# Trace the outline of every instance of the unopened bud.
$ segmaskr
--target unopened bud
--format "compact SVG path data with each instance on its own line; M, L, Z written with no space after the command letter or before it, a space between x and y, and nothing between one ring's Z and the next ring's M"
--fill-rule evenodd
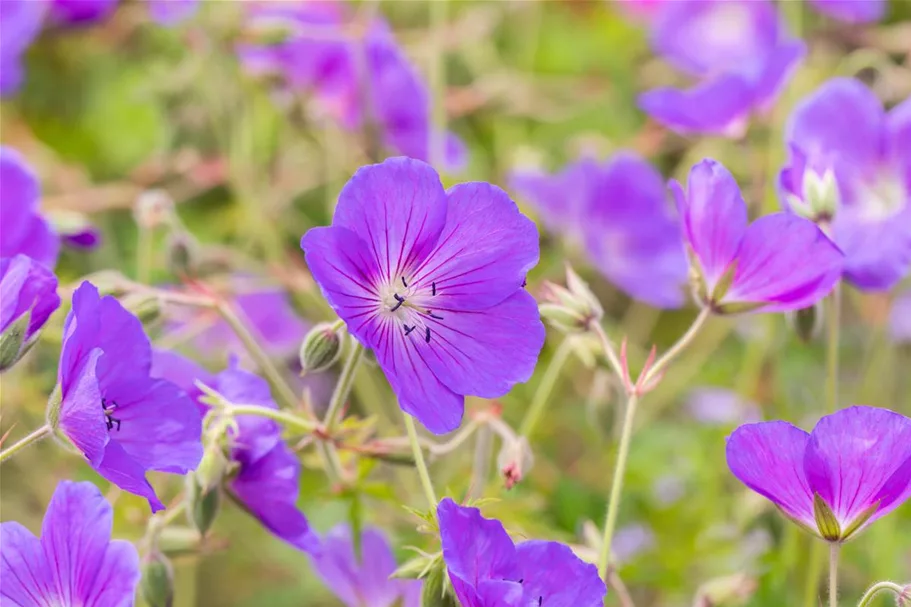
M798 215L818 223L826 224L832 221L840 204L840 193L837 181L832 169L826 169L821 175L810 167L803 172L802 193L801 197L790 195L788 199L788 203L792 211Z
M31 312L27 311L4 329L0 335L0 372L11 367L28 351L35 340L33 339L26 339L31 316Z
M441 559L423 578L423 584L421 596L421 607L457 607L458 605L454 596L448 590L445 583L447 573Z
M505 441L498 455L497 464L504 478L505 488L510 489L520 482L531 469L534 462L533 452L526 437L520 436L512 440Z
M187 476L188 517L190 522L198 532L200 536L205 536L214 522L220 509L221 497L219 487L204 489L193 474Z
M140 229L154 229L171 221L174 211L174 201L166 191L158 189L144 191L138 197L134 205L134 218Z
M158 551L154 551L143 558L142 571L142 576L140 584L140 594L149 607L172 607L174 597L174 588L173 569L168 559Z
M339 359L341 348L341 329L336 328L333 323L319 323L305 337L300 349L299 355L302 374L319 373L331 367Z
M199 246L194 237L182 228L175 228L168 236L167 243L168 265L171 271L178 276L193 276L197 274L197 265L200 257Z
M192 474L195 478L197 484L202 492L208 492L215 489L220 485L228 466L228 462L220 446L216 444L206 448L200 461L196 469Z
M742 605L754 594L757 588L757 582L755 578L743 573L740 573L711 580L702 585L697 592L693 607L714 607Z
M538 307L541 315L558 329L567 332L586 332L593 322L599 322L603 315L603 308L586 283L573 271L571 267L567 266L566 287L545 281L542 292L544 302Z
M817 303L812 306L792 312L786 313L786 320L795 333L802 342L808 343L818 337L821 331L823 323L823 309L821 303Z
M130 312L135 316L143 323L150 323L157 319L161 316L163 309L163 304L159 295L154 293L134 292L122 298L120 301L124 308Z

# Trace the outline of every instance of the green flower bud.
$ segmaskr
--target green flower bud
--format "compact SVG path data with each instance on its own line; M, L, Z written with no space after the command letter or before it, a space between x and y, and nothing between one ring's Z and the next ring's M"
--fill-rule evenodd
M195 475L191 474L186 477L188 507L188 518L191 525L198 531L200 536L205 536L216 519L221 503L221 493L219 487L203 489Z
M194 237L182 228L176 228L169 233L167 241L168 267L177 276L194 276L198 274L198 266L200 255L199 246Z
M446 570L441 558L428 573L424 576L424 580L421 597L421 607L457 607L458 604L449 586Z
M539 307L540 314L559 330L569 333L587 331L591 323L600 321L603 316L603 308L586 283L573 271L571 267L567 266L566 287L545 281L543 288L543 296L544 302Z
M163 304L160 297L154 293L134 292L123 297L120 301L124 308L126 309L139 319L144 324L153 322L161 316L163 309Z
M27 311L5 329L0 335L0 371L5 370L11 367L28 352L31 346L35 343L35 339L26 340L26 336L31 316L31 312Z
M304 339L299 352L300 363L303 374L316 373L324 371L333 365L339 359L341 348L341 329L336 329L333 323L321 323L312 328Z
M817 303L812 306L795 311L787 313L785 317L789 325L801 341L805 343L809 343L819 336L823 323L823 309L821 303Z
M157 550L143 558L142 571L142 576L140 584L140 594L149 607L172 607L174 598L174 592L173 569L168 559Z
M225 475L228 466L228 462L220 446L216 444L206 448L198 466L192 474L195 478L197 484L202 492L207 492L218 487Z

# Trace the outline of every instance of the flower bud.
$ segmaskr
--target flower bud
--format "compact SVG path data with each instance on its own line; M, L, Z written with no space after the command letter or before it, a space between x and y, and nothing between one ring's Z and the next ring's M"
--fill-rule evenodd
M809 343L818 337L821 331L823 323L823 309L821 301L812 306L795 311L786 313L785 317L789 325L801 341L805 343Z
M173 569L168 559L158 551L155 551L144 557L142 567L142 576L140 584L140 594L149 607L172 607L174 597L174 588Z
M140 229L151 230L170 222L174 212L174 201L166 191L160 189L146 190L138 196L134 205L134 219Z
M124 308L126 309L139 319L144 324L153 322L161 316L163 309L163 304L159 295L151 293L134 292L123 297L120 301Z
M756 592L757 584L756 579L744 573L739 573L732 575L718 578L708 581L699 588L694 603L694 607L718 607L728 605L742 605Z
M29 310L11 324L4 328L0 334L0 371L6 370L14 365L29 349L34 340L27 340L26 337L31 315Z
M38 334L51 314L59 305L60 299L56 292L57 288L57 279L49 269L28 257L20 254L0 260L0 289L3 299L3 317L0 323L0 371L6 370L23 357L37 339Z
M338 360L341 350L341 329L335 328L334 323L320 323L315 326L305 337L300 349L299 355L302 374L317 373L324 371L330 367Z
M543 288L543 296L544 302L538 307L542 316L558 329L567 332L586 332L592 322L599 322L603 315L603 308L586 283L573 271L571 267L567 266L566 287L545 281Z
M167 246L168 268L177 276L193 276L197 274L198 264L200 256L199 246L194 237L182 228L176 228L169 233L167 240Z
M497 465L503 475L506 489L510 489L520 482L533 466L534 460L533 453L526 437L520 436L512 440L505 441L497 457Z
M206 448L196 470L192 473L201 491L208 492L218 487L225 475L228 466L228 462L220 446L216 444Z
M445 582L447 578L446 568L441 559L424 577L421 598L421 607L457 607L458 605L454 596L448 590Z
M840 204L840 193L837 181L832 169L826 169L821 175L809 167L803 172L802 197L792 195L788 196L788 204L794 213L817 223L827 224L831 222Z
M186 477L188 508L188 519L201 536L205 536L211 527L220 509L221 496L219 487L205 489L193 473Z

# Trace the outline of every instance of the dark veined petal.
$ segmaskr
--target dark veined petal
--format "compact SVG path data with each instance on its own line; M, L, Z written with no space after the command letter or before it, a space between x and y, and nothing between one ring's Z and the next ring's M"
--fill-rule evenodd
M749 488L773 502L788 515L812 529L816 528L813 510L813 496L804 469L804 456L810 437L808 433L786 422L776 421L742 425L729 437L726 447L727 463L732 473Z
M804 464L810 489L819 494L831 508L843 528L852 522L865 510L877 504L878 508L868 523L890 512L911 496L911 419L889 410L863 406L853 406L822 418L811 433Z
M465 507L459 505L450 498L444 498L437 507L444 561L453 580L457 579L474 588L483 580L519 580L515 546L500 522L496 520L484 518L477 508Z
M817 10L839 20L851 23L864 23L878 21L885 15L888 0L810 0Z
M754 88L746 79L737 74L725 74L685 90L667 87L655 89L640 95L638 102L639 107L656 121L682 135L695 134L708 134L729 137L739 137L746 128L749 115L753 109Z
M96 605L109 605L113 607L133 607L136 588L140 580L140 571L139 556L135 546L130 542L122 540L114 540L109 545L99 566L97 575L89 591L90 596L94 599Z
M11 607L22 607L45 604L56 597L54 573L44 559L41 543L28 529L16 522L2 522L0 526L0 544L3 548L0 552L0 598L5 606L8 600Z
M825 297L836 284L841 275L844 259L843 254L812 221L787 213L777 213L762 217L748 227L736 255L736 269L732 285L721 301L721 305L743 303L764 303L763 311L776 312L805 308Z
M607 590L605 583L600 579L596 566L581 560L568 546L555 542L533 540L519 543L516 548L519 571L522 578L526 605L534 605L538 597L542 598L541 604L550 607L602 607Z

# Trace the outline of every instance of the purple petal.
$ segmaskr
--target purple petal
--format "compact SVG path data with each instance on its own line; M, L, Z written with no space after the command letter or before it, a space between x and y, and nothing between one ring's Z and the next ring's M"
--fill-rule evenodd
M776 421L742 425L729 437L726 447L727 463L732 473L749 488L770 500L782 509L788 515L815 530L816 526L813 510L813 496L804 471L804 456L811 435L788 423Z
M887 0L810 0L817 10L828 15L833 18L850 23L863 23L880 21L886 13Z
M640 108L661 124L683 135L698 134L716 135L734 138L740 137L746 129L748 117L753 108L754 88L743 76L731 73L711 79L686 90L681 90L667 87L655 89L640 95L638 103Z
M0 95L7 95L15 92L21 84L22 78L21 56L40 32L47 4L46 0L4 0L0 5Z
M903 178L907 192L911 193L911 96L888 112L886 119L887 154L898 170Z
M748 227L736 256L737 265L732 285L720 303L768 303L762 310L766 312L777 312L800 309L809 306L825 297L837 283L843 268L843 254L812 221L787 213L776 213L759 219Z
M437 508L444 559L451 579L476 587L481 580L491 579L502 580L520 580L516 559L516 550L512 541L499 521L484 518L477 508L462 507L449 498L444 498Z
M765 113L769 112L783 89L806 54L806 45L803 41L795 40L777 46L767 57L760 73L754 89L754 103L758 111Z
M527 605L533 605L536 599L538 603L552 607L601 607L608 589L598 575L597 567L578 558L569 547L556 542L536 541L527 541L517 544L516 551Z
M811 433L805 460L806 475L811 491L818 493L829 504L843 528L855 520L865 510L878 503L879 507L869 522L883 516L911 497L911 419L889 410L862 406L853 406L822 418Z
M889 320L889 332L892 340L897 343L911 343L911 289L897 296L893 302Z
M40 541L28 529L16 522L3 522L0 526L0 544L3 548L0 552L0 598L5 606L8 600L12 607L40 605L45 605L58 598L52 570L45 561Z
M59 428L66 436L85 456L92 466L99 465L104 456L104 450L109 441L109 437L102 412L102 394L96 374L97 363L103 352L96 347L80 358L81 366L76 369L73 377L64 384L59 416Z
M741 195L738 185L726 168L716 161L707 159L697 164L690 170L686 195L678 183L671 181L671 189L675 196L683 223L685 236L699 262L710 293L735 258L742 239L746 233L748 220L746 204Z
M97 247L101 240L101 235L98 229L93 226L88 226L81 230L82 231L61 234L64 243L69 246L81 249L91 249Z
M136 589L141 577L139 558L136 548L130 541L116 540L110 543L100 563L89 594L94 598L94 605L109 605L113 607L133 607Z
M51 268L55 265L59 249L59 238L51 229L49 223L38 213L38 203L40 196L39 184L37 177L18 152L5 146L0 146L0 223L3 227L3 237L0 241L0 257L10 257L22 253Z
M883 219L871 220L863 217L863 211L844 207L836 216L833 226L834 237L845 256L844 276L862 290L887 290L892 288L906 276L911 266L911 200L901 211L893 216Z
M341 191L333 220L333 227L348 228L364 241L375 256L375 267L388 282L395 280L404 270L425 259L439 239L447 219L446 194L434 169L423 162L407 158L392 158L381 163L360 168Z
M56 276L44 266L22 254L14 257L0 259L0 324L0 331L4 331L11 324L28 311L30 314L28 327L24 336L24 342L28 342L43 326L52 313L59 307L60 299L56 292L57 286Z
M103 20L113 13L119 0L53 0L51 7L51 16L56 21L68 24L87 24Z
M145 476L146 469L138 462L130 456L118 442L112 440L105 447L102 461L97 466L93 466L100 475L124 490L147 499L153 513L165 509L164 505L158 498L153 488L147 480Z
M191 17L197 11L199 4L199 0L147 0L150 14L153 20L162 25L168 26L172 26Z
M534 206L535 210L542 220L547 229L568 238L581 240L586 209L594 205L591 201L592 193L595 188L598 175L598 164L592 160L583 160L566 166L560 173L549 175L540 171L522 170L513 172L509 179L509 187Z
M281 441L281 427L274 421L266 417L250 415L244 415L236 418L239 429L238 435L231 437L232 458L242 464L256 461L273 450ZM231 403L256 405L272 409L279 409L272 399L269 384L259 376L241 369L233 360L228 368L217 375L213 387Z
M154 349L152 355L152 365L150 371L150 377L164 379L172 383L185 392L197 405L202 415L208 410L207 406L198 400L204 394L194 383L200 381L207 385L211 386L215 384L215 376L192 360L169 350Z

